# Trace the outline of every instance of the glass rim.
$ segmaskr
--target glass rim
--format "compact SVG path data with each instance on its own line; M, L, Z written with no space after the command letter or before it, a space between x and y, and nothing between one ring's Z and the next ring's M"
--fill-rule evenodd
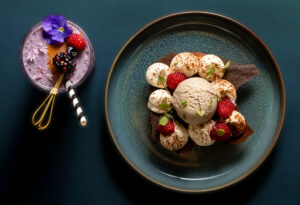
M90 53L89 63L87 71L76 84L72 85L73 88L76 88L83 84L90 76L94 70L95 66L95 51L93 46L85 31L79 26L73 22L68 20L67 23L72 26L78 28L84 37L87 43ZM50 88L47 86L42 85L38 83L31 78L26 70L24 65L23 54L23 49L26 41L29 35L35 30L41 26L42 26L42 22L40 22L31 27L31 28L25 35L23 38L21 45L19 49L19 62L21 66L21 69L27 78L31 83L35 87L45 92L51 92L49 91L53 88ZM67 90L59 87L58 92L61 93L67 92Z

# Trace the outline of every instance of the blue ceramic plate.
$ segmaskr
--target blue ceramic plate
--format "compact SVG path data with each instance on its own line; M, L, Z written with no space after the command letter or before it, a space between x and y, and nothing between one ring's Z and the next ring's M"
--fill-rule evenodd
M159 19L149 24L136 33L124 46L118 54L113 63L107 80L105 98L106 119L111 136L117 148L126 161L139 173L154 183L173 190L188 192L205 192L220 189L236 183L250 174L264 161L272 149L278 137L283 122L285 107L285 94L283 81L277 64L273 56L262 40L246 27L234 20L220 15L204 12L184 12L170 15ZM145 79L145 73L149 65L170 52L180 53L184 51L197 51L215 54L235 62L246 64L253 63L259 67L260 74L238 90L238 106L255 132L245 141L237 145L231 145L216 143L211 147L197 147L186 160L180 158L175 154L164 149L156 142L150 138L151 130L147 105L149 94L149 86Z

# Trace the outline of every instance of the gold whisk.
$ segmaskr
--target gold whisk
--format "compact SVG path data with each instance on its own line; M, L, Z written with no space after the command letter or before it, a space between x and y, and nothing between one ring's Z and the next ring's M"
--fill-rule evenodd
M64 74L61 74L58 79L55 85L51 90L49 95L48 96L38 108L37 108L32 117L32 123L33 125L38 127L39 130L43 130L47 128L49 125L51 121L53 110L55 100L56 96L58 93L58 89L61 83L64 76ZM47 119L45 124L44 121L47 113L50 106L51 106L50 111L50 112L48 115L48 121ZM41 108L45 107L44 110ZM40 117L39 119L37 118Z

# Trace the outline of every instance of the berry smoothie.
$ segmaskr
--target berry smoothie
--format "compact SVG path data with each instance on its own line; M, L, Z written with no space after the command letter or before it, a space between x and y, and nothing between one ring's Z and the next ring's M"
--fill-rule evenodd
M48 44L44 38L43 33L43 28L42 23L38 23L40 24L35 25L25 37L20 52L20 58L23 69L27 76L34 85L43 90L48 91L52 89L56 82L60 74L57 70L53 64L53 59L57 53L63 52L67 51L68 47L67 43L60 43L53 45ZM84 31L78 26L68 20L67 24L73 31L73 33L77 33L82 35L86 41L86 47L78 53L78 56L76 56L76 66L74 70L71 74L65 74L64 81L68 80L72 83L73 87L77 87L86 80L94 69L95 61L95 56L93 47L90 41ZM66 91L64 83L62 83L59 90L61 92Z

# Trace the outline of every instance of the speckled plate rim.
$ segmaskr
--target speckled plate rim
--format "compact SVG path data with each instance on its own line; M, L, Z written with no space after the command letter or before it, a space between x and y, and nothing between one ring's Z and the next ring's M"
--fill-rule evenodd
M164 188L175 191L189 193L202 193L220 190L228 187L239 182L247 177L257 169L266 159L269 155L276 143L280 133L283 123L285 115L285 108L286 104L285 93L285 88L283 78L278 64L275 58L269 49L259 36L258 37L255 33L245 26L239 22L228 17L218 14L210 12L202 11L189 11L185 12L182 12L170 14L166 16L161 17L149 23L134 34L123 46L118 53L113 62L109 71L106 83L105 92L105 110L106 124L109 130L109 132L114 144L121 155L130 166L132 168L138 173L144 177L151 182ZM264 48L271 59L275 66L276 71L280 81L282 101L281 113L280 122L275 135L274 139L263 156L256 165L251 168L248 172L237 178L225 184L207 189L202 189L194 190L184 189L171 186L161 183L161 182L150 177L135 166L127 157L121 149L117 141L111 126L108 111L108 96L110 81L112 74L115 69L116 64L123 52L130 43L141 33L145 30L154 25L159 23L164 20L178 16L183 16L186 15L200 15L210 17L217 17L225 21L228 21L236 25L250 34L253 38L257 40L260 45Z

